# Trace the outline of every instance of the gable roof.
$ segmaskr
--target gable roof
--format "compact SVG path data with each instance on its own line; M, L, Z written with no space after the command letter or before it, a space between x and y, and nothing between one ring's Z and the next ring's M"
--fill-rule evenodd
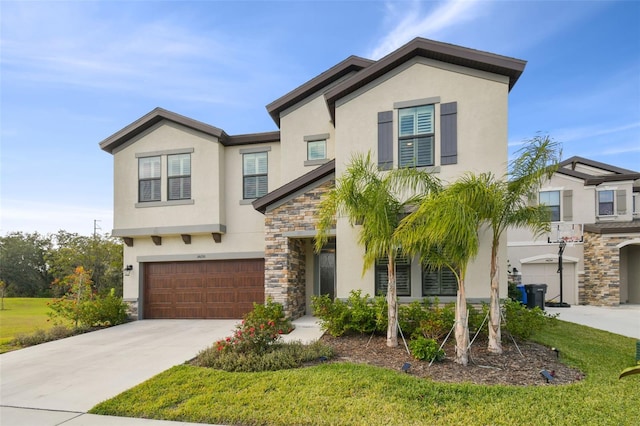
M105 139L99 143L100 148L112 154L114 150L125 143L163 120L167 120L215 137L225 146L253 144L280 141L280 131L230 136L221 129L191 118L157 107L142 117Z
M407 61L417 56L506 76L509 78L509 91L515 84L526 67L526 61L446 43L439 42L418 37L406 44L327 92L325 98L331 113L332 119L335 120L335 104L337 100L351 93L378 78Z
M605 182L612 182L630 180L636 180L640 179L640 172L635 171L618 167L605 163L600 162L577 156L573 156L559 163L557 173L573 177L584 180L586 185L598 185ZM599 175L591 174L582 171L574 170L578 164L580 164L601 170L610 174Z
M335 173L335 159L334 159L301 176L290 182L278 188L262 197L255 200L252 204L254 209L264 214L268 207L289 197L306 187L330 175Z
M351 72L358 72L376 62L371 60L352 55L329 69L290 92L267 105L266 108L268 112L277 125L280 126L280 113L291 106L294 105L310 95L338 80Z

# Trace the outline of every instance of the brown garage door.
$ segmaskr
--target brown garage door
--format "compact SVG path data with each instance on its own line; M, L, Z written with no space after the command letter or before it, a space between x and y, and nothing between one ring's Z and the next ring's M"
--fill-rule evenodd
M171 318L189 319L203 318L209 319L218 318L238 319L253 308L253 302L264 303L264 259L246 259L244 260L230 260L210 261L146 263L144 269L144 319Z

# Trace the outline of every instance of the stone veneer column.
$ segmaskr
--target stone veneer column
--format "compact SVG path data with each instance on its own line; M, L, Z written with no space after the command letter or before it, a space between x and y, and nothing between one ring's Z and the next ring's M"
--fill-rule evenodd
M274 301L283 305L286 317L294 319L304 316L306 309L306 266L305 243L304 239L288 237L284 233L300 231L315 232L316 226L316 213L322 196L333 187L334 181L330 180L308 191L265 213L265 297L272 297Z
M583 288L583 302L590 305L617 306L620 304L620 251L616 246L628 239L627 237L604 234L600 234L589 232L584 232L584 262L585 270Z

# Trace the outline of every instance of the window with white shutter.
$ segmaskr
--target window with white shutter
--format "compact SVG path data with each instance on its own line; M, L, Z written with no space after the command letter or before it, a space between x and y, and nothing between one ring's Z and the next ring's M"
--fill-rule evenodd
M143 157L138 159L139 175L139 201L144 202L161 201L161 156L153 156L151 157Z
M256 153L249 153L243 154L243 199L253 199L261 197L267 194L268 174L268 161L267 152L260 152Z
M434 165L434 130L435 126L434 115L434 105L425 105L409 108L403 108L398 110L399 152L399 167L421 167Z
M191 199L191 154L179 154L177 155L167 155L168 181L168 200L176 200Z

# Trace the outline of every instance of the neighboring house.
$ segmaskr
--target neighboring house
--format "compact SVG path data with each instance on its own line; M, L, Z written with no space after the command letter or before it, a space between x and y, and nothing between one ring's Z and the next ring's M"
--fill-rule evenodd
M572 157L560 163L558 171L541 187L538 202L548 205L552 213L551 233L537 238L524 229L510 230L508 234L508 253L510 264L521 272L523 284L543 283L548 285L546 300L559 301L560 289L560 278L558 264L559 242L564 240L567 244L563 254L562 297L565 303L615 306L624 303L640 303L640 172L625 169L579 157Z
M525 61L418 38L376 62L352 56L266 106L280 131L230 136L220 129L158 108L101 142L99 147L114 155L114 236L123 238L125 245L124 297L137 311L137 318L237 318L268 296L283 304L288 315L295 318L311 312L311 296L321 294L343 298L356 289L372 295L386 290L386 266L382 263L362 273L363 248L357 244L358 229L351 228L343 217L337 220L334 236L319 254L313 251L317 207L322 197L332 186L356 152L371 152L381 169L416 166L433 172L444 181L452 181L467 171L506 174L508 95L524 69ZM425 272L417 261L404 260L398 264L398 291L401 301L418 300L425 296L439 296L442 301L455 300L455 285L447 271ZM468 269L467 294L472 301L489 298L489 235L483 235L480 254ZM502 263L501 291L506 295L506 237L500 254Z

